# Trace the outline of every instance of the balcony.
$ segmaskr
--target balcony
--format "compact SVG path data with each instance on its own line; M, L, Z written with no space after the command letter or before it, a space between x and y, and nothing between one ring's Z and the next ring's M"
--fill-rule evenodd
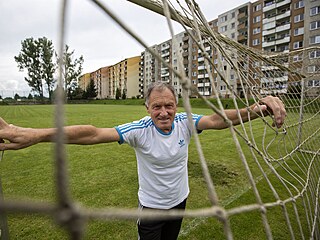
M185 51L187 52L183 52L182 55L182 57L188 57L189 56L189 52Z
M290 36L286 36L286 37L279 39L278 38L275 42L276 45L287 43L291 42L290 41Z
M238 42L243 41L248 39L247 35L240 34L239 36L238 34L237 40L240 41Z
M161 56L162 58L166 57L170 55L170 52L164 52L166 53L162 53Z
M242 23L238 25L238 31L245 29L246 31L248 28L248 24L246 23Z
M262 47L264 48L268 47L273 46L277 43L276 42L274 39L273 41L269 41L265 42L262 43Z
M276 8L276 4L274 2L268 5L269 6L264 6L263 8L263 12L267 12L271 10Z
M247 12L242 12L238 14L238 20L243 18L247 18L248 16Z
M209 78L209 74L199 74L198 76L198 80L199 79Z
M281 1L282 0L276 2L276 3L274 2L271 4L267 6L263 7L263 12L267 12L273 9L286 5L291 3L291 0L285 0Z
M274 15L273 17L265 18L263 20L263 24L267 24L268 23L273 22L277 19L276 18Z
M161 73L161 77L168 77L169 76L169 72L165 73Z
M276 32L279 32L283 31L291 29L290 28L290 23L289 23L279 26L276 27Z
M189 44L183 44L182 47L182 49L188 49L189 48Z
M275 18L277 20L282 19L288 17L292 16L291 15L291 11L289 10L285 12L277 15Z
M209 46L204 48L206 49L205 50L206 52L211 51L211 47ZM202 52L200 48L198 51L198 53L201 53Z
M161 46L161 50L164 51L162 50L166 50L170 48L170 46L171 45L167 44L163 46Z
M265 30L262 32L262 36L265 36L273 34L277 31L276 30L275 28L272 28L273 29ZM273 26L275 27L275 25Z
M276 4L277 7L280 7L291 3L291 0L282 0L284 1L278 0Z

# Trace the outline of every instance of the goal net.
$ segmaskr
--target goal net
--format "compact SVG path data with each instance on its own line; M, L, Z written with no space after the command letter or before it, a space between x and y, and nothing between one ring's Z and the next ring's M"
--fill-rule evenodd
M188 209L184 212L179 211L142 213L135 209L111 209L99 210L77 207L69 196L65 160L65 152L63 144L63 80L61 75L56 108L56 122L60 134L56 144L58 201L56 206L30 203L14 203L1 200L1 209L6 211L39 212L50 214L55 211L61 212L64 218L60 219L75 239L83 237L84 219L107 220L113 219L160 218L168 218L176 216L183 216L188 220L181 232L181 237L188 239L188 234L191 229L203 224L207 227L205 231L230 239L237 237L236 229L240 227L250 229L250 226L243 226L240 222L248 216L254 216L256 221L261 222L262 230L260 237L270 239L281 239L273 230L274 225L280 225L286 233L285 239L320 239L319 203L320 171L319 155L320 131L319 69L312 69L320 66L320 47L305 48L294 51L266 52L252 48L232 40L216 31L205 18L196 2L191 0L182 1L138 0L128 0L132 2L166 17L174 44L178 44L172 27L173 21L181 24L189 38L195 43L198 53L198 62L202 66L200 74L204 74L203 86L209 86L218 104L213 104L199 91L198 83L194 84L184 71L178 71L151 48L101 2L97 0L93 2L142 45L160 62L178 76L183 89L183 101L185 109L190 115L192 111L189 96L195 96L202 99L212 111L220 115L228 121L223 111L226 107L223 103L222 98L232 99L233 105L238 109L258 103L261 98L267 95L277 96L285 103L287 116L284 126L280 129L274 128L271 117L264 117L235 127L231 124L227 133L233 140L234 145L229 147L236 149L235 161L241 161L248 183L236 194L227 200L221 201L204 155L199 137L195 134L194 139L211 206L199 209ZM241 203L234 201L247 192L251 192L254 200L247 203ZM61 46L64 46L64 19L66 12L64 8L61 19ZM217 229L211 226L209 219L216 219L215 224L220 224L221 233L216 233ZM183 57L181 53L179 61L183 70ZM273 212L279 212L280 217L274 218ZM248 236L241 235L244 238L251 238L247 230ZM255 122L262 123L258 128ZM225 89L222 95L220 89Z

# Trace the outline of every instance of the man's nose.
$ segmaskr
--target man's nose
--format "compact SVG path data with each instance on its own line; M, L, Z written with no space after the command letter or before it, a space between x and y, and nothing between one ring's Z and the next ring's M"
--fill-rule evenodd
M163 107L161 107L160 111L160 115L163 116L167 115L168 114L166 109L163 105Z

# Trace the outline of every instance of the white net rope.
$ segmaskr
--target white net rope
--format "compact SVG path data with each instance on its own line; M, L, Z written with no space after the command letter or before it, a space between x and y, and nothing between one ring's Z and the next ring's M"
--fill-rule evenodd
M71 199L68 188L68 178L65 165L65 152L63 142L63 80L60 75L60 88L56 111L56 126L60 131L56 146L57 185L58 199L57 204L8 201L1 200L0 211L12 212L40 213L57 216L58 221L69 230L71 238L78 239L83 238L86 220L134 219L141 218L168 218L181 215L187 218L191 218L190 225L195 225L209 217L216 219L222 224L223 232L226 239L234 239L231 217L256 212L263 226L263 238L272 239L278 237L273 235L269 214L274 209L281 209L283 222L279 223L288 229L290 239L320 239L319 203L320 167L319 159L320 141L320 122L319 117L320 105L319 94L314 94L314 82L319 79L319 75L309 70L309 66L319 66L319 48L311 48L283 53L265 53L240 44L214 31L205 18L196 2L187 0L183 3L163 0L130 1L163 15L167 18L174 45L176 44L171 19L180 23L188 34L197 45L199 56L204 58L204 68L202 73L208 75L217 103L217 107L203 97L193 85L184 72L178 72L121 21L101 2L92 0L93 2L149 51L154 57L178 76L183 87L184 108L190 115L192 111L189 100L190 93L195 93L206 102L210 109L224 118L229 124L229 133L233 140L237 153L236 158L241 161L249 183L248 187L253 193L255 200L254 204L243 204L227 208L225 203L220 201L205 158L198 135L193 134L208 192L211 207L184 211L156 212L146 212L142 213L135 209L110 208L100 209L89 209L79 206ZM219 83L216 78L226 85L228 97L233 99L234 106L238 109L242 106L248 107L253 103L258 103L262 96L271 94L276 95L285 103L288 115L282 130L273 127L269 117L261 117L253 122L243 123L236 127L231 124L224 113L224 109L218 89ZM223 66L233 71L237 84L242 90L241 94L232 86ZM67 1L64 1L61 22L61 41L60 46L64 46L64 30ZM254 125L256 121L263 121L263 129L256 129ZM217 57L218 64L213 62L214 53ZM183 57L179 57L182 66ZM263 196L267 192L270 197ZM182 235L188 234L182 230ZM264 181L263 186L258 183Z

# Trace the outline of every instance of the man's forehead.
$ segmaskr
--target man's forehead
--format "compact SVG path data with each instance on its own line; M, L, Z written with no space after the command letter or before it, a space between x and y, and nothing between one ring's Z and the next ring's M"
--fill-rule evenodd
M160 90L156 90L156 89L152 91L150 95L150 102L176 102L175 97L172 92L168 89Z

